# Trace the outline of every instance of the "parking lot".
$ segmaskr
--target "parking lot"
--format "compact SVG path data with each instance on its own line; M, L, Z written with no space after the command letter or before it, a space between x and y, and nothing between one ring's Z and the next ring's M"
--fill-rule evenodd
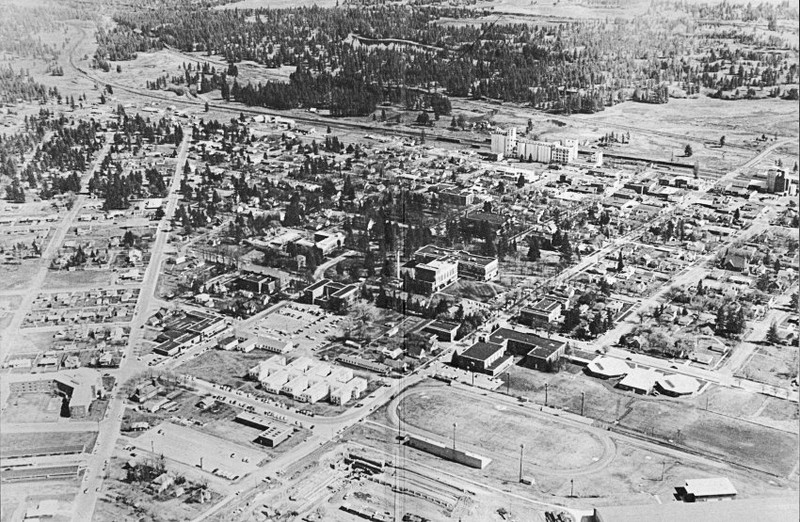
M308 350L315 351L328 343L328 337L340 335L339 324L342 318L328 313L317 306L297 303L290 303L263 318L246 332L255 335L274 338L280 341L289 341L296 344L298 348Z

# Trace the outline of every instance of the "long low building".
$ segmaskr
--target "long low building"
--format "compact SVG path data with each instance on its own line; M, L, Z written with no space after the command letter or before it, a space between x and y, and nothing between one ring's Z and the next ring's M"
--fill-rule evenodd
M778 497L780 498L759 498L718 502L687 503L678 501L631 506L617 506L599 507L594 509L593 522L682 522L687 521L716 522L795 521L800 520L800 505L797 501L797 496Z

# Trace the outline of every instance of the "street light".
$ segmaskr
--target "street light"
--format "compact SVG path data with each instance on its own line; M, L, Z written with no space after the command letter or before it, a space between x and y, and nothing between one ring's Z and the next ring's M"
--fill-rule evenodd
M455 421L453 424L453 450L455 453L456 449L456 434L457 424Z

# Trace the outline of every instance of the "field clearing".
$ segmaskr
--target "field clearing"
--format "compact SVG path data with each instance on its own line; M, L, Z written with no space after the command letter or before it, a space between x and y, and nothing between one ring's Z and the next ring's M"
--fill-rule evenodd
M0 291L21 291L27 288L33 278L40 268L40 262L36 260L25 260L22 264L14 265L4 264L0 265Z
M523 442L535 451L526 456L526 462L556 470L579 470L602 458L604 451L603 444L592 435L575 428L560 426L553 422L501 406L493 408L482 401L470 403L452 393L450 389L443 388L405 397L398 406L398 413L403 423L452 440L452 423L458 423L457 440L471 445L479 455L482 448L511 457L518 454L519 443Z
M49 270L42 288L53 289L76 289L85 287L95 289L109 286L113 284L115 277L115 273L111 270L77 270L72 272L63 270Z
M678 444L700 452L720 456L729 461L780 476L787 476L794 468L798 453L797 446L797 435L780 431L738 419L700 410L693 410L677 405L665 403L649 403L639 402L633 404L629 413L621 421L621 425L657 438L673 441Z
M789 346L776 347L767 345L759 345L755 352L740 371L744 378L774 386L784 387L788 385L790 380L797 377L798 348Z
M245 384L248 370L263 360L275 354L258 350L248 353L236 351L209 350L197 357L185 362L176 368L176 373L185 373L207 381L238 388Z
M146 452L154 451L156 455L164 455L170 459L191 466L199 466L201 458L203 459L203 469L209 472L216 469L240 476L251 472L257 469L257 464L263 457L263 453L241 445L185 427L167 422L152 428L132 441L133 445ZM249 463L242 460L248 459Z
M297 1L291 0L242 0L242 1L221 5L214 8L217 9L247 9L268 8L272 9L291 8L317 6L324 8L328 8L336 6L336 0L301 0Z
M680 99L670 99L667 104L650 104L627 102L613 106L594 114L574 114L568 118L584 124L607 125L631 125L631 122L637 122L634 126L656 132L665 132L690 135L706 139L711 142L718 143L720 136L725 135L727 144L741 146L746 138L751 145L753 139L763 133L770 137L775 133L787 136L797 136L800 131L798 127L798 115L800 111L796 103L779 99L725 101L703 96L694 98Z

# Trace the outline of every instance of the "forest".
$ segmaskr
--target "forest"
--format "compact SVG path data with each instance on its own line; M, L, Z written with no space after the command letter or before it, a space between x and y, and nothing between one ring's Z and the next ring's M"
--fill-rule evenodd
M169 47L185 52L199 51L224 58L230 65L227 71L202 72L175 82L199 85L200 93L219 88L222 98L279 109L303 107L329 109L334 116L369 115L380 102L392 101L397 89L413 89L441 95L527 103L536 108L558 113L594 112L627 100L666 104L665 82L677 82L692 94L702 87L721 90L773 87L796 80L798 67L786 67L784 56L759 56L759 66L729 70L734 60L753 58L724 47L724 33L708 41L708 28L695 20L712 11L684 10L685 16L667 19L660 16L660 9L679 9L669 2L655 1L646 16L630 20L596 20L541 24L484 22L480 24L445 25L437 22L445 18L455 20L490 14L463 7L419 4L413 8L391 4L352 7L198 11L181 4L166 4L159 9L119 12L114 30L98 32L97 65L104 67L108 60L134 59L137 53ZM236 80L236 62L251 60L267 67L295 66L289 82L244 83ZM766 20L792 13L785 5L779 8L754 8L737 16L760 16ZM748 37L760 45L776 44L767 37ZM635 89L649 94L644 97L632 96ZM163 88L165 77L151 84Z

